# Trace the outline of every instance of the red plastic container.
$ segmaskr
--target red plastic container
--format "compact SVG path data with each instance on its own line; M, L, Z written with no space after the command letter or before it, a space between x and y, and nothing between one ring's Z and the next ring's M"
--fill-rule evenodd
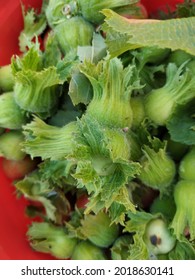
M2 170L1 165L2 159L0 159L0 259L24 260L43 259L54 259L46 254L43 254L32 251L26 238L26 233L30 220L25 215L25 207L28 202L24 199L16 199L15 190L10 180L6 178ZM10 57L14 54L19 54L18 43L18 37L23 25L21 6L21 0L6 0L0 7L0 32L1 36L0 43L0 66L10 63ZM168 3L171 8L174 8L176 3L184 1L181 0L141 0L147 9L149 14L154 12L159 8L163 8ZM40 8L42 1L40 0L22 0L22 4L36 8Z

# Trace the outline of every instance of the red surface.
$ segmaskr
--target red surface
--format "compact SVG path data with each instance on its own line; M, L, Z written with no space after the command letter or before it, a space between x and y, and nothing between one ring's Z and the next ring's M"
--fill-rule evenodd
M166 6L167 8L167 4L171 10L174 9L177 3L181 3L185 1L183 0L141 0L141 1L145 6L147 9L149 13L150 14L154 13L158 10L166 10L167 12Z
M25 214L25 206L27 205L27 201L23 198L18 199L16 198L15 189L12 183L4 174L1 167L2 159L0 157L0 259L11 259L13 260L22 259L26 260L31 259L54 259L47 255L39 253L32 251L26 238L26 232L31 221Z
M16 199L15 189L11 181L3 173L1 165L3 159L0 159L0 259L24 260L43 259L54 259L46 254L39 253L32 251L26 238L26 232L31 221L25 216L25 207L28 202L24 199ZM21 2L26 6L30 6L36 8L40 7L42 2L41 0L6 0L0 7L0 32L1 36L0 45L0 66L10 63L10 57L14 54L19 53L18 46L18 37L23 25L21 6Z
M10 180L6 178L2 171L1 164L1 158L0 160L0 259L11 259L13 260L18 259L22 260L35 259L53 259L50 256L32 251L26 238L26 232L30 221L24 214L25 206L27 203L25 199L16 199L15 190ZM20 4L20 0L6 0L0 7L0 32L1 36L0 45L0 66L10 63L10 57L14 54L19 53L18 48L18 37L23 25L21 9ZM156 11L157 7L164 7L166 2L174 8L175 3L184 2L181 0L141 0L148 10L149 13ZM22 0L22 3L34 7L40 7L42 0Z
M40 7L42 2L42 0L6 0L0 7L0 32L1 36L0 47L0 64L1 66L9 63L11 55L15 53L19 54L18 53L18 37L23 25L21 6L21 1L26 7L30 6L36 8Z

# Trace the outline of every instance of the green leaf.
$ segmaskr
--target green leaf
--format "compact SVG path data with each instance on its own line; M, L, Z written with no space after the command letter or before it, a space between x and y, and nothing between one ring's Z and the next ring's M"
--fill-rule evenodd
M78 62L78 61L74 55L70 53L70 54L65 56L63 59L59 60L56 66L57 70L57 74L58 74L61 81L61 83L63 83L69 79L70 79L72 75L75 71L76 68L77 70Z
M195 145L195 101L193 100L184 105L177 106L172 116L168 122L167 125L172 140L178 142L188 145Z
M46 44L44 48L43 57L43 63L45 67L52 66L56 66L57 64L61 59L61 53L58 46L58 42L57 42L53 33L51 32L49 32L47 36L47 39Z
M109 215L111 219L111 221L117 224L122 224L120 225L124 226L124 222L126 217L126 208L122 204L117 202L113 202L110 207L109 210Z
M129 212L128 215L129 219L126 223L125 227L124 232L134 233L133 238L134 243L130 245L129 254L128 259L133 260L146 260L150 259L150 254L144 241L144 235L146 227L148 223L153 217L153 215L149 213L137 211L136 213Z
M86 238L83 234L81 230L81 220L83 219L84 215L83 211L80 211L80 210L76 208L74 212L73 210L70 216L70 221L69 219L66 223L66 227L68 231L69 236L74 237L76 237L80 239L81 240L85 240Z
M76 171L74 177L78 180L78 184L82 187L86 188L89 195L90 195L90 199L85 212L88 213L92 211L96 213L105 208L110 210L109 211L112 222L119 222L123 225L125 218L125 212L130 211L135 212L135 207L133 203L125 185L129 179L136 175L139 170L139 164L135 163L122 164L118 164L113 174L105 176L101 176L96 173L90 161L83 161L78 163Z
M156 67L166 59L170 53L170 49L165 48L159 48L155 46L151 47L143 47L133 51L133 54L137 61L138 61L138 65L139 69L141 69L147 64L155 65ZM148 69L149 71L149 68Z
M94 33L93 36L92 45L90 46L78 46L77 53L78 56L80 61L90 60L92 62L96 63L106 56L107 52L106 53L107 48L106 47L105 40L100 34L96 33Z
M136 176L139 172L140 171L140 167L139 163L131 162L127 163L116 164L116 168L114 174L108 175L110 176L105 177L104 184L102 192L102 198L105 202L107 206L107 207L116 200L117 200L124 203L122 204L127 204L127 200L129 200L130 199L128 194L126 190L124 192L124 185L127 184L128 180L130 180ZM122 193L126 193L127 196L126 199L122 199L121 194ZM123 189L123 190L121 193L121 189ZM131 209L132 211L132 206Z
M36 36L38 36L43 33L47 25L46 18L44 13L40 13L39 16L32 7L29 11L25 11L25 8L23 4L22 6L22 10L24 25L24 27L20 34L19 39L19 43L20 51L25 52L30 41Z
M176 11L177 17L190 17L195 16L195 5L194 1L190 0L186 0L184 1L182 2L184 3L178 3L177 5L177 9Z
M23 180L18 181L15 185L16 189L20 191L25 197L33 201L38 201L42 203L45 209L47 218L52 220L53 221L57 220L55 215L56 213L56 208L48 198L47 196L52 192L53 188L49 185L47 181L42 181L40 176L38 172L35 172L30 175L26 176Z
M102 27L104 32L106 33L106 40L105 42L109 51L109 53L111 56L112 57L118 56L128 51L129 50L138 48L137 47L137 45L133 45L130 43L129 42L129 37L127 34L118 32L113 28L106 24L105 23Z
M109 176L105 177L103 181L102 192L101 198L105 203L105 205L108 209L112 203L117 200L117 196L119 196L118 199L121 202L126 203L126 200L122 200L121 198L121 194L119 197L120 191L121 193L121 188L124 188L124 186L127 182L128 180L128 176L124 173L122 167L124 166L118 164L114 173ZM127 196L127 200L129 197L130 196Z
M142 211L136 211L136 213L128 212L127 214L129 219L126 223L125 231L132 232L136 232L140 234L143 234L145 231L146 224L154 217L152 214Z
M177 241L175 248L168 254L169 260L195 260L195 248L194 248L192 243L191 243L186 239L181 240L183 241Z
M71 79L69 85L69 94L72 101L74 105L79 105L77 104L82 103L86 105L89 103L92 98L93 91L92 88L91 84L85 75L79 72L75 72L71 77Z
M91 117L87 115L83 115L80 121L79 119L78 122L80 130L81 135L82 133L84 143L90 147L92 153L95 155L101 154L105 156L108 156L108 151L106 148L106 144L104 140L104 133L105 127L100 124L96 119ZM101 144L101 145L99 144L100 142Z
M45 195L51 192L53 189L50 185L49 186L45 180L45 182L41 181L41 178L38 172L34 172L30 175L29 175L22 180L19 181L15 183L16 188L24 194L31 197L35 196L44 195Z
M56 160L52 161L48 160L44 160L40 165L39 163L39 170L42 179L51 182L51 184L56 185L62 188L66 192L70 189L74 188L76 184L76 182L71 175L72 174L75 167L75 163L71 163L73 162L66 160Z
M130 146L127 138L124 132L116 129L106 129L104 133L105 133L105 141L107 144L108 142L107 147L110 153L110 156L113 162L118 162L121 160L127 161L130 159L130 155L131 151L130 150Z
M119 223L124 226L124 224L126 217L127 212L130 212L128 211L135 213L136 211L136 210L135 206L131 200L128 190L126 186L122 186L119 190L119 191L114 194L112 198L111 205L107 204L109 205L109 214L111 218L112 222Z
M77 164L77 167L74 175L72 176L77 179L78 185L78 186L82 187L86 186L88 193L89 194L93 194L96 196L98 195L101 189L101 179L95 171L93 167L92 166L91 161L87 160L83 161L79 161Z
M112 56L115 56L120 54L124 51L124 47L113 50L114 34L114 30L116 33L117 40L120 40L120 34L122 34L122 41L124 42L125 37L129 49L133 49L145 46L156 46L160 48L169 48L173 50L181 49L195 56L195 43L193 34L194 34L195 17L185 18L180 19L160 20L140 20L136 19L129 20L119 15L113 11L108 9L104 9L103 13L106 17L105 21L107 26L111 28L112 38L111 42L109 36L107 42L109 50ZM116 45L120 47L119 43ZM106 26L106 32L108 29Z
M39 197L34 196L36 197L28 197L32 200L36 201L41 202L45 209L46 213L46 215L47 219L48 219L55 222L56 220L56 212L57 212L56 208L50 200L45 197L37 196Z
M110 247L111 255L111 259L114 260L127 260L129 254L130 244L133 242L131 234L121 234L115 241L111 248Z
M127 259L132 260L146 260L150 259L150 255L144 242L142 238L139 234L135 234L133 237L134 243L135 244L131 245L130 244L129 255Z
M16 75L19 71L23 70L25 71L29 70L34 71L38 71L41 69L42 65L42 59L41 54L39 48L40 47L35 44L34 43L27 53L25 53L22 57L16 56L12 57L11 65L13 74Z
M62 109L57 110L57 112L48 119L48 124L59 127L61 127L73 121L74 121L81 116L81 112L75 109L67 109L60 110Z

